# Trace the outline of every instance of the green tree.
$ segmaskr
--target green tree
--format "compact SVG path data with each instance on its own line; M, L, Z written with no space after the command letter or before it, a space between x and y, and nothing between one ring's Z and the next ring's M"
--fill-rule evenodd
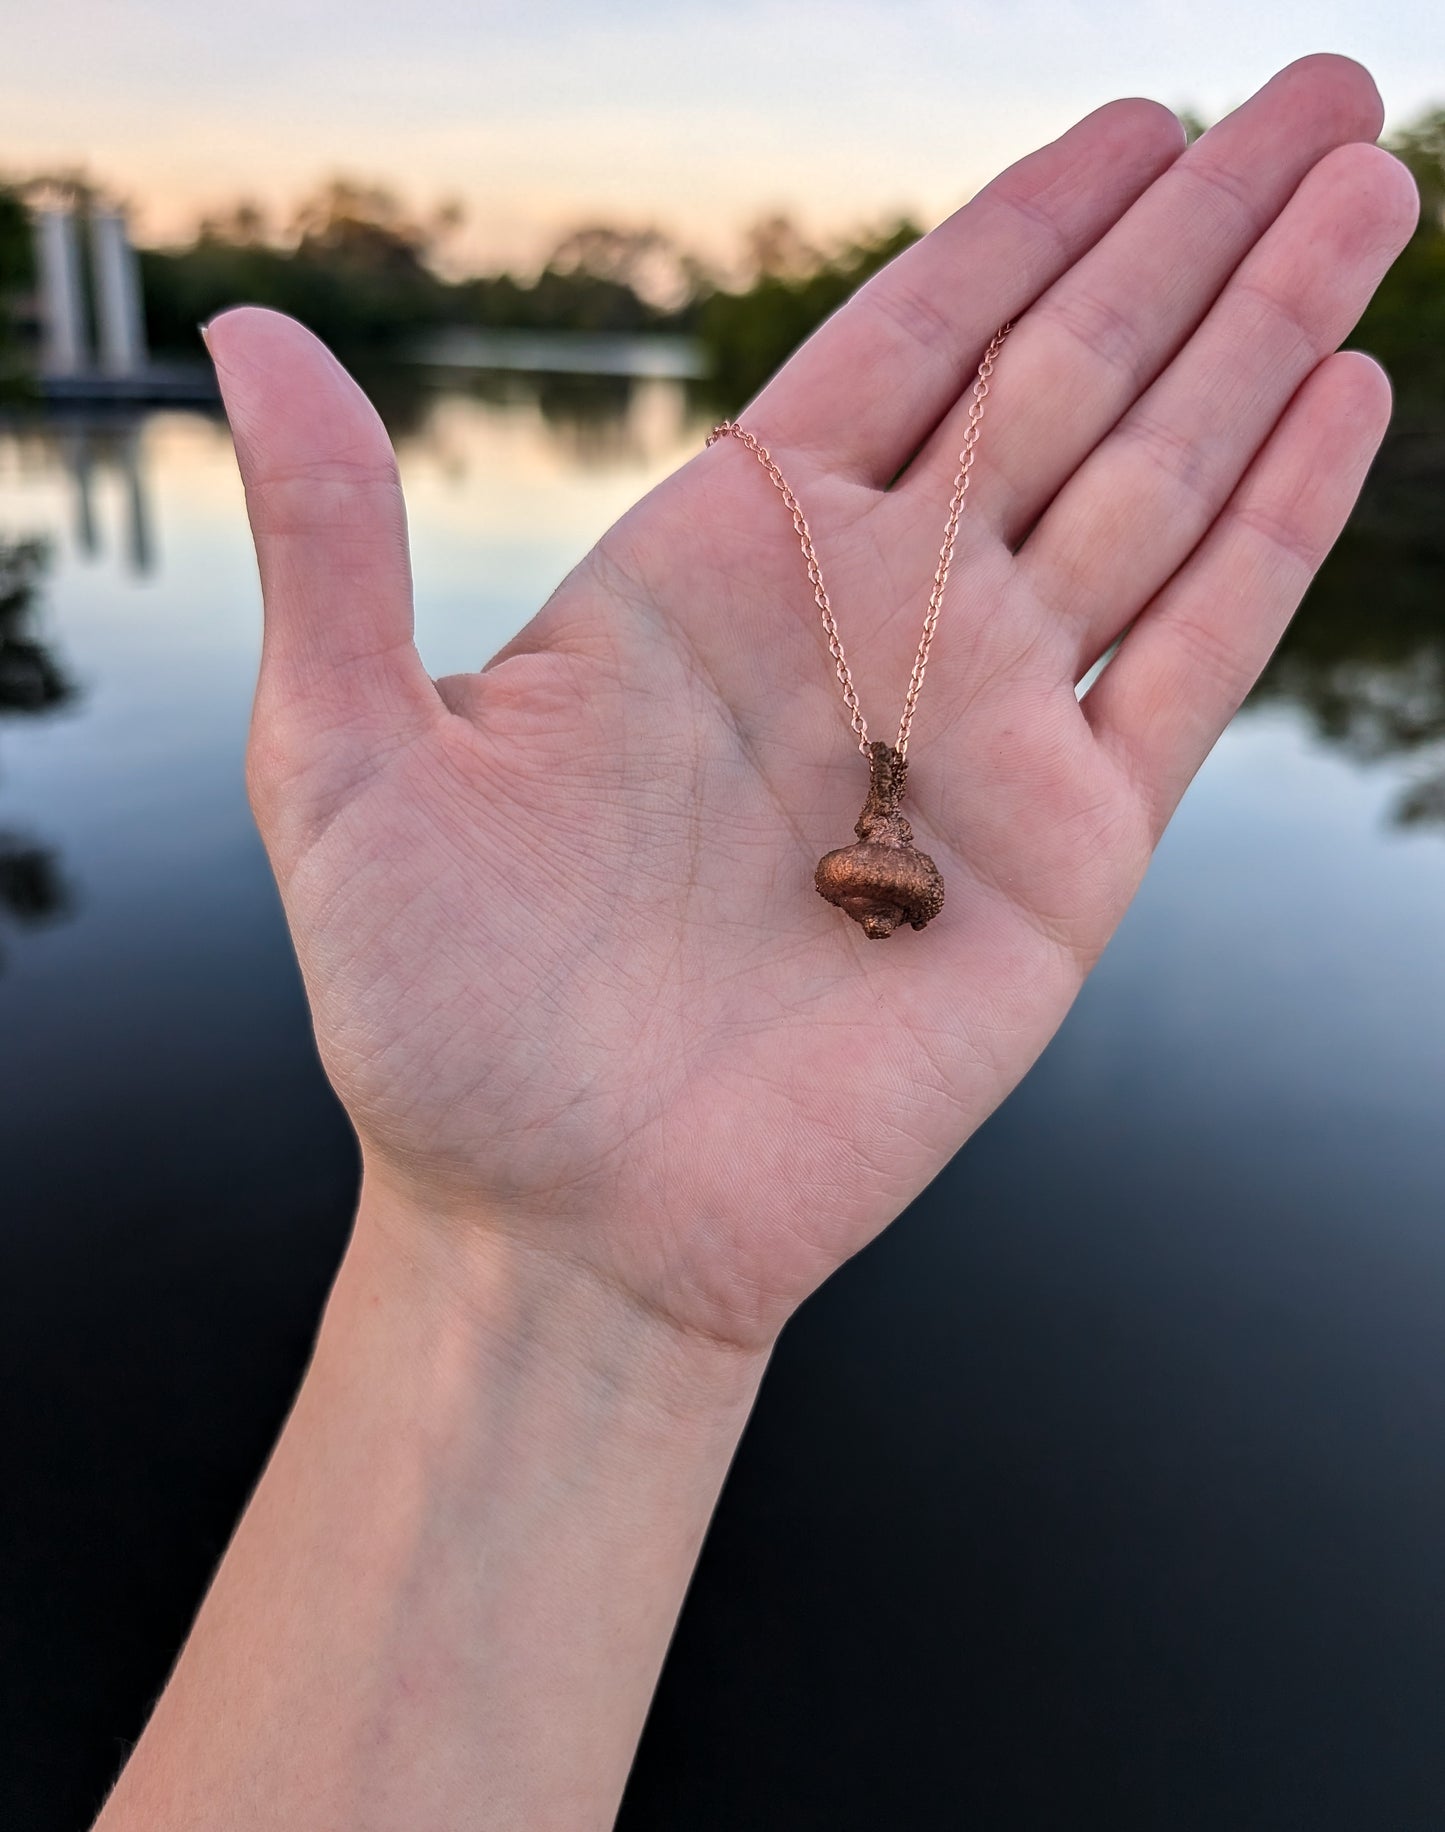
M1430 427L1438 431L1445 408L1445 109L1437 109L1392 137L1387 144L1409 168L1419 188L1422 208L1417 230L1365 312L1351 341L1378 357L1389 371L1396 391L1397 439Z
M34 284L34 253L29 214L22 196L14 186L0 185L0 376L17 366L19 339L16 309Z
M922 234L917 225L905 218L879 233L851 241L831 257L808 260L803 244L780 233L775 218L751 242L759 267L751 286L739 291L716 291L700 305L698 330L708 354L713 381L724 399L738 404L776 370L796 346L863 283Z

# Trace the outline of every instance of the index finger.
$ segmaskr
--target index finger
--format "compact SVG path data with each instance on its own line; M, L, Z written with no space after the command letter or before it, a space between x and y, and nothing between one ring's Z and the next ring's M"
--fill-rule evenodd
M1171 111L1152 101L1128 98L1100 107L1054 141L1015 164L865 285L807 341L741 416L764 442L807 454L820 466L883 487L896 475L965 388L993 331L1031 301L1097 241L1183 149L1184 129Z

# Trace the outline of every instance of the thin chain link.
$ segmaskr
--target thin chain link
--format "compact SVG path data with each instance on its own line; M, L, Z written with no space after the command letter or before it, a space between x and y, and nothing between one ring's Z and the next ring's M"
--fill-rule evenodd
M996 331L985 352L974 383L946 526L920 641L907 690L895 748L900 759L905 759L917 704L941 610L952 561L960 518L965 504L989 384L1000 349L1014 322L1008 321ZM792 518L840 684L851 727L865 756L868 751L868 733L808 524L800 504L768 449L738 422L726 420L713 429L706 442L709 447L722 438L732 436L753 453L780 494Z
M813 588L853 731L858 735L860 751L867 752L867 730L821 571L807 520L791 488L767 448L737 422L723 422L708 436L707 446L730 434L753 452L780 493L798 534L808 576Z

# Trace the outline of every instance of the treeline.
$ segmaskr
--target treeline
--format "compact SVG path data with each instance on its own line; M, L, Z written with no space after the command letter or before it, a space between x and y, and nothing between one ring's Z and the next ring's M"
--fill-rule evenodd
M28 211L18 193L0 186L0 392L4 391L8 374L22 359L17 330L17 308L22 297L34 284L34 251Z
M1438 428L1445 409L1445 108L1430 113L1386 142L1414 175L1421 197L1420 220L1412 239L1380 286L1349 342L1377 357L1386 366L1396 393L1396 428L1407 434L1426 425Z
M829 255L802 244L793 249L776 246L781 238L756 235L752 283L739 290L713 289L699 303L696 329L707 354L710 377L722 399L737 403L756 390L806 336L878 270L920 236L922 230L905 219L885 231L853 240ZM777 220L763 227L785 232L786 225Z
M427 330L449 325L635 333L690 323L690 287L665 304L647 296L649 268L661 268L670 251L659 233L590 228L568 235L534 278L504 273L457 280L444 276L446 248L461 218L456 206L444 206L427 217L414 216L387 190L337 180L306 201L283 230L275 232L257 206L243 204L202 224L191 246L141 251L148 328L154 347L162 350L194 347L195 327L226 306L245 301L291 312L344 352L386 355Z
M787 218L770 218L750 230L730 276L721 274L658 230L587 226L563 238L536 274L502 272L463 278L448 276L449 250L462 216L454 204L417 217L388 190L337 180L303 202L288 223L272 223L258 206L243 204L203 222L189 246L141 251L148 331L158 352L194 350L196 326L228 305L248 300L291 312L348 355L393 356L426 331L454 326L625 333L683 331L700 339L720 398L737 402L757 387L816 324L920 232L907 220L828 248L810 243ZM1395 382L1402 414L1437 422L1445 407L1445 109L1426 116L1389 142L1419 182L1423 205L1419 230L1376 296L1352 340L1384 360ZM18 193L0 186L0 347L6 291L18 285L23 220Z
M385 357L429 330L455 326L625 334L659 331L692 335L702 341L716 385L726 395L746 394L863 281L921 233L906 220L828 250L811 243L786 216L769 217L748 230L736 264L745 277L732 285L660 230L588 225L566 235L533 276L502 272L460 279L445 278L446 248L458 221L447 209L421 219L408 215L390 192L336 181L301 207L284 237L272 232L257 208L245 205L203 223L192 245L141 251L148 329L158 351L193 347L196 325L236 301L259 302L296 315L343 352Z

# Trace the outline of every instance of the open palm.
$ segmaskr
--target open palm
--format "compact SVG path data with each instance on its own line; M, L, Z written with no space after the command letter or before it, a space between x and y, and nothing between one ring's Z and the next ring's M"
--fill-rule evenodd
M1388 385L1372 362L1334 352L1412 227L1416 199L1405 171L1373 146L1379 103L1367 75L1345 59L1298 63L1186 152L1174 117L1146 101L1113 103L1011 170L855 296L740 416L772 448L807 511L873 736L891 738L924 611L978 358L998 323L1017 319L995 375L943 621L914 730L907 814L949 888L944 913L925 931L874 943L812 890L819 853L848 841L865 786L789 518L752 457L732 442L702 452L616 524L521 634L482 672L431 682L415 653L402 503L388 441L360 392L305 331L254 309L227 314L208 333L237 440L266 593L266 638L250 760L252 794L300 955L325 1064L359 1131L368 1174L440 1231L493 1234L568 1257L680 1326L750 1346L770 1339L793 1306L925 1184L1038 1057L1125 909L1177 799L1252 682L1349 510L1388 416ZM1081 703L1075 686L1122 634L1120 650Z

